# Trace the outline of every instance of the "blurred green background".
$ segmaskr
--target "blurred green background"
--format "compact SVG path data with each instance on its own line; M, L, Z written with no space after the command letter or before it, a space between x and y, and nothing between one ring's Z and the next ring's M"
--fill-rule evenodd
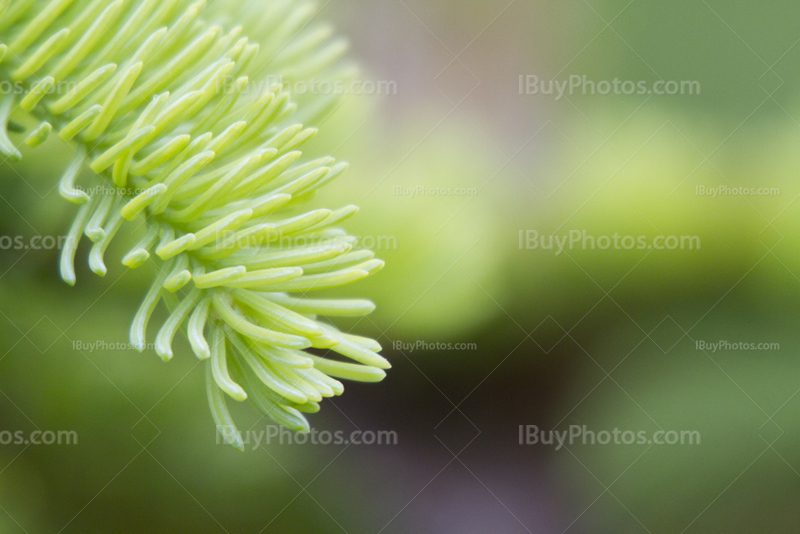
M703 533L798 532L800 489L800 312L800 182L800 6L797 2L697 1L341 1L322 5L316 20L329 20L350 39L364 79L394 82L397 94L351 97L325 122L312 150L351 161L349 173L320 195L326 205L360 204L350 230L374 242L387 267L378 276L340 292L374 299L379 310L359 323L341 323L380 340L395 368L381 385L352 384L310 421L317 430L392 430L398 434L397 446L272 445L241 453L217 444L204 393L203 370L182 338L176 360L166 365L150 352L75 349L73 342L123 344L149 273L115 268L101 281L79 260L78 288L68 288L57 277L58 251L5 249L0 256L0 410L3 431L75 430L77 446L0 446L0 532L173 533L433 532L438 533ZM14 166L0 165L0 236L62 235L73 214L56 192L56 174L69 154L54 141ZM527 425L564 431L577 424L599 431L697 431L703 438L697 445L521 445L518 430ZM697 236L700 250L544 250L520 246L520 233L546 236L585 231L592 236ZM520 94L520 76L564 82L577 75L592 81L699 81L701 94ZM701 350L702 343L773 343L772 350ZM699 190L719 187L769 189L772 194L702 195ZM233 407L242 429L265 427L249 406ZM398 195L421 187L439 194ZM108 255L127 250L123 238Z

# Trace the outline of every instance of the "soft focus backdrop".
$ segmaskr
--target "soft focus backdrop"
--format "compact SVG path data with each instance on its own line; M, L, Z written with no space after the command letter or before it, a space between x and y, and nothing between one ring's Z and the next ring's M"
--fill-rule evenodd
M378 337L394 367L382 385L348 384L348 391L310 419L317 430L396 431L397 445L265 445L241 453L218 444L204 395L203 372L182 338L176 360L164 365L155 354L121 350L147 273L116 267L101 281L82 264L76 290L58 280L56 250L3 250L0 261L0 429L9 431L70 430L80 436L77 446L0 445L0 530L4 533L382 533L791 533L800 530L800 329L800 202L800 6L797 2L593 0L571 1L340 0L323 3L315 20L331 22L350 39L363 79L383 88L382 95L352 95L322 125L313 149L352 162L348 174L321 194L323 204L360 204L352 229L388 263L381 274L344 292L374 299L379 310L359 323L341 324ZM53 188L67 152L53 141L15 166L0 165L0 236L62 235L72 214ZM529 437L535 432L585 427L588 432L644 432L645 443L545 445ZM644 248L571 246L543 251L541 237L583 235L596 238L616 235L643 240ZM701 443L651 444L657 432L693 433ZM250 406L234 407L242 428L266 429ZM650 248L661 237L689 238L684 248Z

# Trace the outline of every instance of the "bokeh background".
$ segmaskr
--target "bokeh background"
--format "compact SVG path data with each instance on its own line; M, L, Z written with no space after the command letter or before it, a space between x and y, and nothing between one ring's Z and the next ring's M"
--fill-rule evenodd
M311 420L317 430L397 431L397 446L276 445L240 452L218 445L204 395L203 372L182 338L176 359L166 366L154 354L120 350L75 350L74 342L124 343L148 273L114 267L102 281L81 266L77 290L66 287L57 276L58 251L8 249L0 254L0 427L5 430L75 430L77 446L0 446L0 532L160 533L430 532L435 533L791 533L800 530L800 329L800 202L800 5L790 1L438 0L339 0L322 4L314 21L331 21L350 41L364 80L393 82L391 95L353 95L325 122L312 150L351 161L350 171L321 195L325 204L360 204L352 231L374 239L387 266L381 274L344 292L374 299L379 310L350 329L379 338L395 368L381 385L352 384ZM15 166L0 165L0 236L63 235L73 214L54 189L56 172L68 153L54 142ZM697 431L703 439L696 445L520 445L520 425L563 431L580 424L593 431ZM701 250L534 250L520 244L520 231L562 236L577 230L593 235L698 236ZM696 81L700 95L520 94L520 75L563 81L576 74L592 81ZM248 406L233 407L242 428L263 429L267 423ZM771 350L708 350L701 343L771 343ZM699 188L765 188L770 194L702 195ZM419 187L439 190L439 194L398 195Z

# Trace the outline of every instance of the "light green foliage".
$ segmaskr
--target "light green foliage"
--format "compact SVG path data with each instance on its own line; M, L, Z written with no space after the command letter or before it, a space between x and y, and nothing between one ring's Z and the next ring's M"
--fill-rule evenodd
M24 139L31 147L43 143L52 129L74 146L77 155L62 176L58 190L66 200L79 206L61 257L62 279L75 285L74 257L82 235L92 240L89 267L100 276L107 274L104 252L127 220L146 224L146 235L121 261L132 269L154 260L156 277L131 325L130 341L144 351L151 315L162 300L171 312L156 337L156 353L167 362L173 357L172 340L183 324L197 358L208 359L208 401L217 424L228 429L233 426L225 395L239 401L250 398L269 418L301 432L309 429L301 412L315 413L322 398L342 394L342 385L331 377L372 382L382 379L390 366L374 341L346 334L323 322L317 316L361 316L375 308L368 301L335 301L303 298L306 292L349 284L375 273L384 265L369 251L355 249L356 240L335 226L358 211L353 205L337 210L303 208L320 187L340 175L347 166L330 158L305 159L301 149L318 131L302 124L315 124L337 105L336 95L309 95L295 103L285 82L315 78L344 79L352 71L339 60L346 46L328 39L329 29L308 26L316 11L310 6L284 1L94 0L86 3L69 0L0 1L0 79L25 89L4 94L0 102L0 153L15 161L22 156L8 135L10 114L26 112L42 124ZM310 348L329 349L358 363L351 365L305 353ZM94 173L89 183L78 184L86 163Z

